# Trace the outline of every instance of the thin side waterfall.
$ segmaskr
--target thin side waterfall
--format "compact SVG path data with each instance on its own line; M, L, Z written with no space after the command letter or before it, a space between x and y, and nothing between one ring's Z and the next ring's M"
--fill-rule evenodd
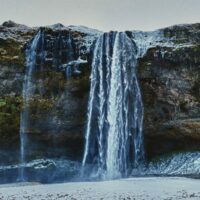
M137 49L136 44L124 33L120 32L112 32L110 33L106 33L99 37L96 43L94 51L91 76L91 82L88 109L88 118L86 132L86 139L85 150L82 164L84 168L88 164L92 164L97 166L97 170L95 172L95 176L107 179L118 178L126 176L131 173L133 168L138 168L144 160L143 131L143 104L136 72L137 58Z
M72 67L69 63L71 62L69 61L73 61L75 56L74 55L74 50L72 46L72 38L70 32L69 33L67 40L67 44L66 42L67 46L67 50L68 48L67 55L67 65L65 71L67 80L68 78L69 80L72 75Z
M34 92L33 79L33 74L35 69L37 50L38 43L42 35L41 31L40 30L34 38L29 49L27 50L26 55L26 69L24 81L23 85L23 89L22 94L24 103L20 118L20 158L21 166L19 174L19 180L21 181L25 181L26 179L25 175L24 174L25 152L26 141L27 139L26 134L29 124L29 102Z

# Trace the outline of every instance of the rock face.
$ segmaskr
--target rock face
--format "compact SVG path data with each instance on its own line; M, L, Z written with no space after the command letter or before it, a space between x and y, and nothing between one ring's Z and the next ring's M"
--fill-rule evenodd
M34 86L35 90L34 96L31 100L30 107L31 118L29 127L27 131L28 138L27 145L27 160L46 157L58 157L66 156L71 159L80 160L82 156L83 146L89 87L89 79L93 46L94 42L101 32L83 27L65 27L61 24L40 28L31 28L9 21L0 26L0 77L1 81L0 88L0 162L4 164L18 162L20 145L19 135L20 113L23 106L22 91L25 69L26 48L28 49L34 35L40 30L43 35L37 50L37 60ZM141 32L126 32L129 37L135 41L137 45L142 46L141 41L145 42L143 46L144 51L138 61L138 71L145 110L144 126L146 149L146 154L149 159L156 156L175 151L200 150L200 32L200 24L172 26L171 27L149 33ZM70 74L66 75L66 69L71 69ZM67 68L69 63L71 61L71 68Z
M1 148L0 153L0 157L1 163L8 162L17 161L18 157L16 154L19 148L19 130L20 114L22 103L22 95L21 97L25 66L24 65L25 61L25 57L24 48L27 41L31 39L34 33L32 29L9 22L5 22L0 28L0 82L1 80L0 89L0 137L1 135L0 144ZM9 157L7 156L9 152Z
M0 157L1 163L7 163L18 162L20 146L19 130L20 124L20 113L23 106L22 90L26 66L26 62L25 58L27 53L26 49L29 49L32 39L37 32L41 31L41 37L37 49L37 53L33 87L34 87L34 95L31 99L30 104L30 119L27 132L27 140L25 149L27 160L36 158L47 157L61 157L66 155L72 159L80 159L82 155L83 143L83 133L87 110L87 102L89 87L89 78L91 57L90 54L90 47L97 36L100 32L93 30L91 33L89 29L83 27L79 27L80 31L76 30L77 27L63 28L63 26L57 24L50 27L30 29L30 28L10 22L5 22L0 28L1 32L0 37L1 42L0 67L1 82L0 89L0 133L1 137L0 142ZM67 63L70 63L71 72L69 81L65 69ZM10 157L7 157L9 151ZM75 72L74 67L77 68Z
M149 157L173 151L200 150L200 61L199 57L200 53L200 24L191 25L175 26L161 30L163 37L169 42L160 41L160 45L149 48L145 56L140 59L138 67L142 90L145 109L145 130L147 153Z

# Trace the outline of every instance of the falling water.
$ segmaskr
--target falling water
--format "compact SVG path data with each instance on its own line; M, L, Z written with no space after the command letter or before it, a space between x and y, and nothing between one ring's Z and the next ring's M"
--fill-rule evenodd
M96 41L92 66L90 94L88 108L88 117L86 133L86 139L85 150L83 160L83 166L89 163L98 165L96 175L99 177L111 179L126 176L131 173L131 169L139 167L144 159L143 134L143 107L141 95L136 73L137 55L137 48L135 44L125 33L113 32L104 34Z
M21 166L19 174L19 179L20 181L24 181L25 180L24 173L25 153L26 138L26 134L28 126L29 120L29 102L34 92L33 79L33 75L36 62L36 54L38 43L42 35L41 31L40 30L34 38L29 49L27 50L26 55L27 60L26 61L26 71L23 85L23 89L22 94L24 103L24 107L21 113L20 120L20 156Z
M73 40L70 32L69 32L67 40L67 62L69 62L75 59L74 51L73 44Z
M72 62L75 58L74 53L74 49L72 45L73 41L71 35L70 31L67 39L67 62L65 70L66 75L66 79L68 79L72 76L73 70L72 66Z

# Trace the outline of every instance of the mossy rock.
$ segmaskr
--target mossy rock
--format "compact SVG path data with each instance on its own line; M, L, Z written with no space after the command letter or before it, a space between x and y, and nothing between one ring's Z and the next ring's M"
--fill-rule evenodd
M37 81L37 86L35 87L39 88L41 83L42 85L43 83L44 93L43 95L47 98L48 97L49 97L60 94L60 93L64 92L66 81L66 79L64 73L62 72L52 70L52 71L49 70L41 72L41 71L36 72L35 77L35 78ZM41 80L41 82L39 81L37 80Z
M28 106L30 110L30 114L32 119L41 119L42 114L46 112L48 113L49 110L53 109L54 105L54 100L52 99L46 99L39 96L35 95L29 102Z
M0 63L3 64L13 64L23 66L25 62L25 53L23 49L23 44L13 39L9 39L3 40L5 39L0 39Z
M7 96L3 97L0 97L0 133L1 141L0 139L1 146L4 146L15 145L19 143L19 135L20 119L20 115L22 104L22 99L20 96L14 97Z

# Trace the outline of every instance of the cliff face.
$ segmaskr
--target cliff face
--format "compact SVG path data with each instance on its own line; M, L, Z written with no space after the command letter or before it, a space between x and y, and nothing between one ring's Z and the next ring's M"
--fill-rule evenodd
M171 27L161 30L163 37L158 45L149 48L144 56L140 59L138 68L145 107L145 123L144 127L148 156L152 157L159 154L168 153L174 151L200 150L200 57L200 24L194 24L192 25L184 25Z
M37 49L36 68L36 72L34 75L34 95L31 99L30 104L30 119L27 132L27 144L28 148L26 148L27 159L46 157L60 157L66 155L72 155L73 159L80 158L83 147L83 137L84 123L86 119L87 105L87 101L89 88L90 58L89 54L91 45L99 33L98 31L91 31L83 26L79 32L78 27L64 28L61 24L57 24L51 27L31 29L25 26L16 24L12 22L6 22L0 28L1 32L0 39L0 76L1 80L0 91L0 133L1 137L0 142L0 158L1 162L17 162L19 158L20 142L19 134L20 120L20 115L23 105L22 91L24 78L26 69L26 49L29 49L34 36L39 30L43 33ZM75 73L72 68L71 76L68 81L64 66L70 61L77 63L80 73Z
M137 32L126 32L140 47L145 40L143 51L138 61L138 72L145 110L144 127L147 157L151 158L155 156L175 151L196 150L200 150L200 86L200 24L187 25L175 26L149 33ZM34 75L34 84L35 92L30 104L30 109L31 117L29 127L27 131L28 138L27 145L27 158L57 157L66 156L76 160L81 159L84 142L84 135L89 87L89 79L91 64L93 44L96 39L101 33L97 31L83 27L63 27L60 23L56 25L40 29L43 35L37 50L36 72ZM18 162L19 140L20 113L23 106L22 91L25 69L25 50L29 47L33 37L39 29L27 27L23 25L19 25L12 22L6 22L0 28L0 77L1 81L0 88L0 163ZM66 74L66 65L70 60L78 64L78 69L74 70L77 64L72 65L70 77Z
M1 148L0 152L0 156L1 162L9 160L16 157L15 151L18 151L19 147L19 128L20 114L22 102L22 97L21 97L24 74L25 67L24 66L25 61L24 46L26 42L32 38L34 31L24 26L19 25L12 23L4 23L0 28L0 77L1 81L0 88L0 133L1 137L0 144ZM9 159L6 152L10 153L10 157Z

